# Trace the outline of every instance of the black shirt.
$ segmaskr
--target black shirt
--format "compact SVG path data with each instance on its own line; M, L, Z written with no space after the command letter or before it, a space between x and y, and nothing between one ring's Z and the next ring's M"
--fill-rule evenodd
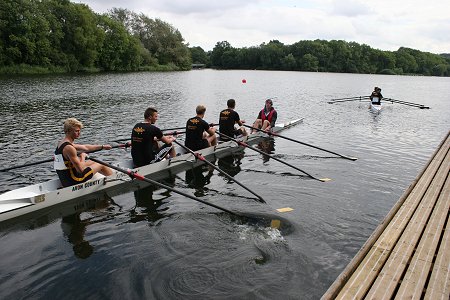
M155 157L155 138L160 139L164 136L161 130L155 126L149 123L137 123L134 127L132 131L131 140L131 153L135 167L143 166L149 164Z
M194 151L202 149L208 147L208 143L207 140L203 139L203 133L209 130L210 127L208 123L201 118L196 116L196 117L191 118L187 121L186 126L186 133L185 146Z
M236 123L240 122L240 118L238 113L232 109L227 108L229 109L222 110L219 116L219 132L231 137L234 137L235 131L234 127L235 123Z

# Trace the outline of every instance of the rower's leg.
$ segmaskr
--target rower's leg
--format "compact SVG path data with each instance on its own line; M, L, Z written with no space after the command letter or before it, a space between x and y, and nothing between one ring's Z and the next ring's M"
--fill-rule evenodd
M252 127L257 128L261 128L262 124L262 120L261 119L257 119L254 123ZM257 131L254 129L252 129L251 133L255 133Z
M207 139L209 146L213 146L217 145L217 138L215 134L211 136L206 137L208 138Z
M262 125L261 129L264 130L269 126L270 126L270 122L268 120L264 120L263 124Z

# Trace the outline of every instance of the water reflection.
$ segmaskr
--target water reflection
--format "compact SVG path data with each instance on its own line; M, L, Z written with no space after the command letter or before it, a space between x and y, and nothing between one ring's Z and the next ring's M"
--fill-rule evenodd
M241 170L241 160L244 156L244 152L239 154L231 155L218 159L218 165L220 169L228 174L233 177L237 175Z
M82 212L78 212L73 214L63 216L61 226L64 236L66 236L69 243L73 244L73 249L75 256L79 258L84 259L88 258L94 251L93 245L90 245L89 241L85 240L85 236L86 230L89 225L105 221L109 219L109 215L101 214L100 219L98 216L94 216L84 219L81 218ZM95 202L94 208L92 207L94 211L101 211L107 209L111 203L115 204L113 200L105 195L106 196Z
M207 189L205 189L205 186L210 183L210 180L213 174L214 168L208 165L204 164L193 168L186 171L185 176L185 180L188 186L189 187L195 189L194 195L198 197L205 196Z
M265 139L260 142L257 146L259 149L266 153L270 155L274 153L275 149L275 144L274 139L270 138L271 139ZM270 160L270 156L266 155L263 155L263 161L264 163L269 161Z
M139 189L134 192L134 196L136 204L129 212L129 223L134 223L142 221L146 221L150 223L155 223L160 220L167 217L166 211L170 208L168 207L163 207L164 201L165 199L170 197L170 193L169 191L162 193L164 198L156 199L155 200L154 193L158 188L152 185L144 188ZM176 178L169 178L165 180L164 184L171 186L173 186Z

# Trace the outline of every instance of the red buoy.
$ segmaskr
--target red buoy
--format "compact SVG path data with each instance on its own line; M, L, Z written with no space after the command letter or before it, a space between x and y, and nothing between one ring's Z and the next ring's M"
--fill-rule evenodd
M242 79L242 83L246 83L246 79Z

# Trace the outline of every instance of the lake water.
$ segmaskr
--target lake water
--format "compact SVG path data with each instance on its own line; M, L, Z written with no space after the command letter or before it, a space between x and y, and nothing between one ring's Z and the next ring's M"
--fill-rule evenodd
M62 208L30 216L27 220L0 228L0 299L275 299L318 299L345 267L424 166L450 128L450 78L291 72L194 70L188 72L107 74L95 75L0 78L0 146L1 168L50 158L57 142L62 136L62 122L68 117L76 117L85 124L79 143L107 143L121 137L128 137L134 124L143 119L143 111L151 105L161 113L157 124L161 128L183 127L188 117L194 116L196 104L207 105L206 120L215 123L228 98L235 98L241 118L251 124L267 98L273 98L280 122L303 117L303 123L284 131L283 135L358 159L351 161L279 138L275 139L271 154L318 177L328 177L333 180L325 183L309 179L297 171L250 150L242 157L232 157L218 162L241 182L262 196L268 204L260 204L245 190L214 172L208 179L205 173L181 173L167 182L182 191L235 211L281 218L281 230L270 228L267 224L239 222L223 212L162 189L123 190L121 194L79 202L82 213L74 215ZM0 173L0 193L55 177L50 163ZM389 102L378 116L369 111L367 102L326 103L333 98L369 95L374 86L380 86L385 97L423 104L432 109L421 109ZM129 152L116 149L98 154L99 158L110 161L130 156ZM291 212L279 213L275 209L291 207Z

